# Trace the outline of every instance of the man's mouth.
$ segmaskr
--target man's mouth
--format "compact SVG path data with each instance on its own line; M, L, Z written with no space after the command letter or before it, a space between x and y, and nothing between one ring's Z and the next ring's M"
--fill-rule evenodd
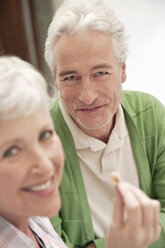
M79 111L94 111L106 105L99 105L101 106L89 107L82 108L76 109Z

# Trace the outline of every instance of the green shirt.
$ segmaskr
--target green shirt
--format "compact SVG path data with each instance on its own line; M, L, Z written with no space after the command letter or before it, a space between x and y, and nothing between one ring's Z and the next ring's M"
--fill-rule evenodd
M151 198L158 199L161 204L160 225L161 223L162 231L159 240L153 243L150 248L165 248L165 108L157 99L150 95L142 92L124 91L121 103L123 109L126 122L137 166L140 184L140 188ZM51 112L57 133L61 139L65 153L65 164L62 181L60 189L62 200L62 207L59 215L51 219L51 221L55 229L69 247L83 247L87 245L91 242L95 243L96 247L100 248L105 247L105 239L96 239L94 233L90 211L82 176L79 161L71 133L61 113L57 100L52 106Z

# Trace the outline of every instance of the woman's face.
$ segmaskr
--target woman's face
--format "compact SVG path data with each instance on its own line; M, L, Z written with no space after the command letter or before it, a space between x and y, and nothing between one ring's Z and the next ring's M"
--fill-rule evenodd
M11 222L15 224L21 219L22 219L37 215L42 216L53 216L58 212L61 206L61 201L59 191L59 185L62 177L62 173L64 158L61 142L55 132L51 118L49 114L46 110L40 108L29 116L21 116L17 118L6 121L0 125L0 214Z

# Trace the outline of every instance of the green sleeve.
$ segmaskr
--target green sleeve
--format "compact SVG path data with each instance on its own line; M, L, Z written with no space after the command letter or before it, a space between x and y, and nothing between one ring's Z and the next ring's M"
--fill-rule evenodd
M155 142L157 145L157 155L153 172L153 176L154 198L159 200L161 204L160 223L162 230L159 239L153 243L150 247L151 248L164 248L165 246L165 107L158 103L155 107L157 123L157 139Z
M134 149L134 153L138 167L139 173L140 185L143 191L151 198L159 200L161 205L160 222L161 228L162 230L159 239L149 246L149 248L165 248L165 106L161 103L154 97L147 94L134 92L124 92L124 97L122 103L127 112L126 111L127 117L129 112L136 126L132 128L132 126L130 130L130 123L129 119L126 121L129 121L129 132L132 139L132 147L136 149ZM135 139L135 128L136 127L138 131L142 142L141 146L137 145L138 143L138 139ZM144 163L145 156L148 161L145 162ZM149 169L147 166L147 162L148 162Z

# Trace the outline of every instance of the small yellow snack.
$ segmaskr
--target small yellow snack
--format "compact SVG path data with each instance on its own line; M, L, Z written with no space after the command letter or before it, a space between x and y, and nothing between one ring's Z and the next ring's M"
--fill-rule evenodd
M120 182L120 176L118 172L116 171L110 173L110 178L114 186L117 186Z

